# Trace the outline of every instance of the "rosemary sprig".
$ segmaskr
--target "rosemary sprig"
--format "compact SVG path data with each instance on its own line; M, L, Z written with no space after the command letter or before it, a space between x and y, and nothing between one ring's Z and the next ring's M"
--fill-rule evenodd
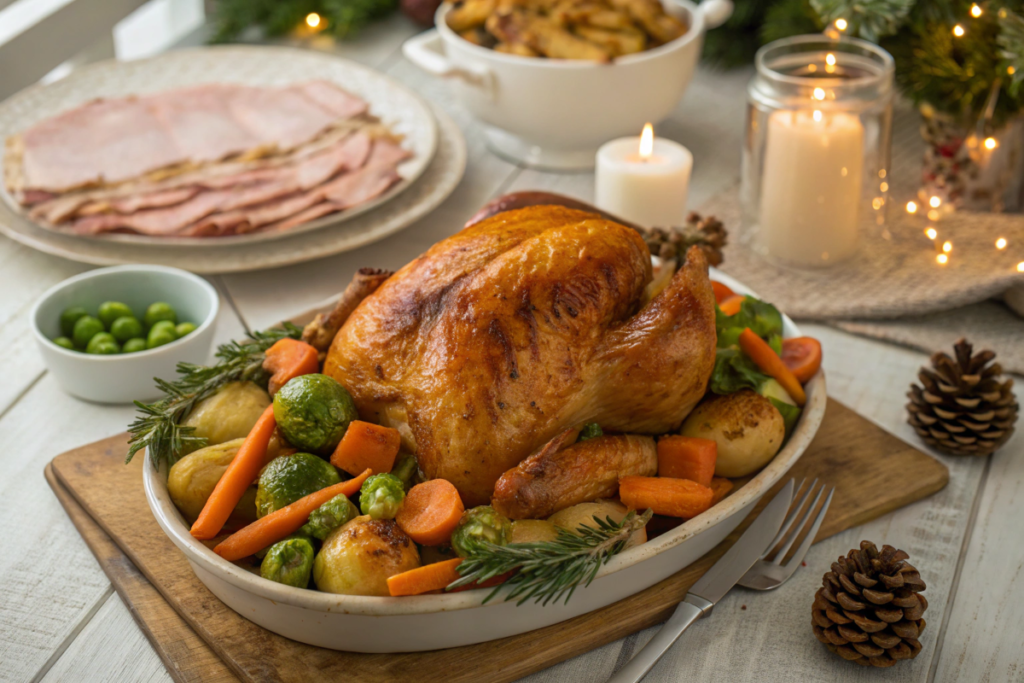
M155 465L165 460L169 467L186 453L206 445L206 438L194 436L194 428L180 426L180 421L187 416L198 402L211 395L222 386L230 382L257 378L261 371L266 350L282 338L301 338L302 329L290 323L285 323L282 327L249 334L249 339L240 342L235 341L219 346L215 356L220 360L211 367L179 362L177 369L180 377L172 382L156 378L157 387L167 396L149 405L135 400L138 411L137 419L127 428L131 435L126 463L141 449L148 448Z
M653 512L649 510L640 515L630 511L618 524L609 517L602 521L595 516L596 528L588 525L579 525L576 535L559 527L557 540L545 542L511 544L503 546L487 543L480 544L458 567L461 578L449 585L447 590L486 580L515 570L508 580L494 589L485 599L484 604L504 589L510 589L505 595L506 602L518 598L518 606L530 599L543 604L562 599L567 603L578 585L589 586L601 567L622 550L631 534L645 526L652 516Z

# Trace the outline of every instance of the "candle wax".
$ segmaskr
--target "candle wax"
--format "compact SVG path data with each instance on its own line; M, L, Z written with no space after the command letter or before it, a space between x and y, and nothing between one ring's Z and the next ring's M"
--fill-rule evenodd
M639 225L648 227L681 225L684 219L689 180L693 162L691 153L684 147L670 140L656 138L652 155L645 159L639 155L640 137L629 137L612 141L602 146L597 155L595 190L597 206L603 210Z

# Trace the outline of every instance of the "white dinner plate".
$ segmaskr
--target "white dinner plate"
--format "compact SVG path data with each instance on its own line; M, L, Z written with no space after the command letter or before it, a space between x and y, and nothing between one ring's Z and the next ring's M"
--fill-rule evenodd
M629 597L671 576L709 552L740 524L761 497L784 476L810 444L824 416L827 401L823 369L806 384L807 404L787 444L763 470L717 505L664 534L611 558L588 587L578 587L569 602L548 604L504 602L498 599L482 604L489 590L407 597L370 597L337 595L282 585L265 579L221 558L189 534L189 527L168 496L166 467L156 468L147 454L143 479L147 500L160 527L185 555L199 579L227 606L258 625L297 641L338 650L379 653L421 651L462 646L515 635L571 619ZM298 315L290 321L300 325L333 308L334 298L320 307ZM733 278L712 269L712 276L740 293L753 294ZM784 316L784 337L802 335L792 320Z
M412 90L383 74L353 62L324 53L285 47L259 46L220 46L177 50L144 60L122 62L111 60L86 66L51 84L31 86L0 104L0 141L21 132L40 121L97 98L112 98L151 93L203 83L237 83L256 86L280 86L313 79L329 80L369 102L369 111L402 138L402 145L414 155L397 168L402 179L381 196L351 209L314 220L284 232L259 232L219 238L187 237L111 233L97 236L81 236L32 222L3 186L4 211L0 218L0 229L14 239L33 228L84 243L126 244L158 250L172 245L207 248L243 245L285 239L294 235L349 221L397 197L426 172L438 148L438 130L432 108Z

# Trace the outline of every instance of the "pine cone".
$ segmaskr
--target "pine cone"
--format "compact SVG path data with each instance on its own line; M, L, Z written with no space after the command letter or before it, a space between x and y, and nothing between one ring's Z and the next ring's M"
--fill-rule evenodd
M880 553L872 542L862 541L859 549L854 549L831 565L832 570L824 575L822 588L817 591L812 609L812 625L815 636L835 654L864 666L888 667L903 659L913 659L923 647L918 639L926 626L922 616L929 603L921 593L926 587L917 570L907 562L908 554L885 544Z
M721 264L723 260L722 249L727 242L727 232L721 222L713 216L703 217L694 211L687 216L686 226L665 229L660 227L640 229L651 254L665 260L674 259L681 260L690 246L697 245L703 250L710 264L716 266Z
M955 360L945 353L938 352L931 357L932 369L922 367L918 376L924 388L913 383L908 394L908 421L926 443L949 454L982 456L989 455L1003 445L1012 435L1019 408L1012 390L1013 379L999 380L1003 370L998 363L991 363L996 354L987 350L972 355L972 345L962 339L954 346Z

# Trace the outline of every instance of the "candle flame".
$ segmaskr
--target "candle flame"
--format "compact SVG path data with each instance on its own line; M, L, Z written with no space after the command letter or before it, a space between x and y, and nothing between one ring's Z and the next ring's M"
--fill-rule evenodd
M310 28L314 28L318 27L321 21L320 15L314 12L308 14L305 18L305 22Z
M813 118L816 122L820 122L822 119L822 115L821 111L817 110L813 110Z
M1005 249L1008 243L1006 239L1001 237L996 240L995 244L996 248L1000 250Z
M640 141L639 152L641 159L646 160L650 158L653 152L654 139L653 132L653 125L647 122L643 129Z
M989 150L995 150L998 146L998 141L993 137L986 137L983 143L985 148Z

